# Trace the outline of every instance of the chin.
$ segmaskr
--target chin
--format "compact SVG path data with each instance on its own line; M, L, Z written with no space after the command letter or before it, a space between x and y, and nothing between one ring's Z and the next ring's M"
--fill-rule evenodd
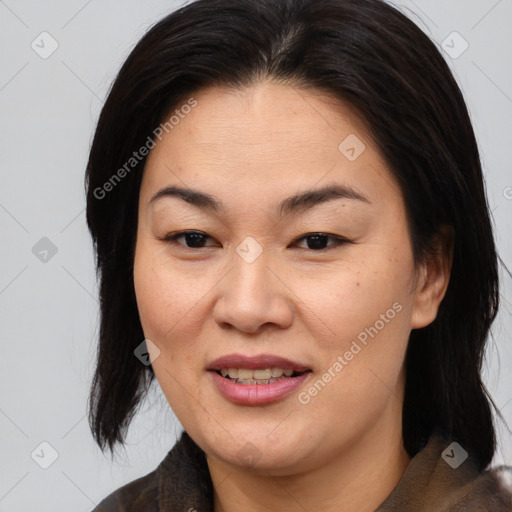
M260 423L256 429L254 425L245 428L241 424L235 429L236 435L231 436L222 429L212 436L212 432L200 432L198 437L191 431L190 434L206 453L228 465L241 469L246 469L252 472L260 472L274 476L291 474L301 467L305 458L307 459L310 451L304 443L304 439L308 437L305 433L294 429L281 432L279 436L273 431L281 420L270 422ZM261 432L271 433L265 435Z

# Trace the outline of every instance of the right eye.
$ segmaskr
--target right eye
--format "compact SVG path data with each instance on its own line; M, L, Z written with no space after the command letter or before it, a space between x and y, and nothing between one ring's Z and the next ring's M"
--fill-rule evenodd
M167 235L163 238L161 240L167 243L172 244L177 244L187 249L199 249L204 247L204 242L211 237L203 232L189 230ZM185 240L185 244L177 241L182 238Z

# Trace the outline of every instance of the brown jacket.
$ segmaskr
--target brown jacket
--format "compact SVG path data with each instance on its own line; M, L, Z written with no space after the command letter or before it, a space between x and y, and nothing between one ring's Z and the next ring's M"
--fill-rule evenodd
M503 466L479 473L471 454L458 466L464 455L450 448L451 444L446 442L439 436L432 436L427 444L410 462L396 487L375 512L512 512L512 468ZM213 488L204 452L194 442L185 431L179 440L166 457L154 471L118 489L102 501L92 512L213 512Z

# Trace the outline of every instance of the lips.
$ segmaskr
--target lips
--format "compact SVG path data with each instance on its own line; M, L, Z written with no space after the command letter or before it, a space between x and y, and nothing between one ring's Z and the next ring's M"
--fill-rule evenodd
M294 393L309 379L312 371L306 364L277 356L266 354L255 356L246 356L239 354L231 354L216 359L209 364L207 368L213 383L220 394L226 399L235 404L251 406L264 405L282 400ZM269 369L282 376L277 378L265 379L269 376L261 373ZM236 379L230 378L230 374L238 376L242 375L242 379ZM245 378L247 373L258 379Z
M208 365L207 370L214 371L219 371L223 368L244 368L254 370L262 370L268 368L281 368L284 370L293 370L294 372L301 373L311 369L303 363L291 360L278 356L267 354L263 354L256 356L247 356L239 354L230 354L216 359Z

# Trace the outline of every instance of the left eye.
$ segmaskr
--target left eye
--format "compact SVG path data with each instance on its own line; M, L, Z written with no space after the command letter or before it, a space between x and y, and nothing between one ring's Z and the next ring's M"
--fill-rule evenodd
M296 240L296 242L305 241L309 241L306 248L311 250L318 251L327 250L333 247L341 245L345 243L350 243L350 241L342 237L338 236L321 233L310 233L312 234L305 235ZM326 244L328 239L334 240L334 244L326 247Z
M295 240L291 245L295 245L303 241L306 241L307 247L301 247L317 252L327 250L340 245L348 243L352 243L347 239L339 236L322 233L310 233ZM208 246L205 243L207 239L211 239L211 237L203 232L195 231L184 231L168 235L164 238L162 240L168 243L177 243L180 245L190 249L200 249ZM334 244L326 245L329 239L333 240ZM185 240L185 244L177 241L182 238Z

